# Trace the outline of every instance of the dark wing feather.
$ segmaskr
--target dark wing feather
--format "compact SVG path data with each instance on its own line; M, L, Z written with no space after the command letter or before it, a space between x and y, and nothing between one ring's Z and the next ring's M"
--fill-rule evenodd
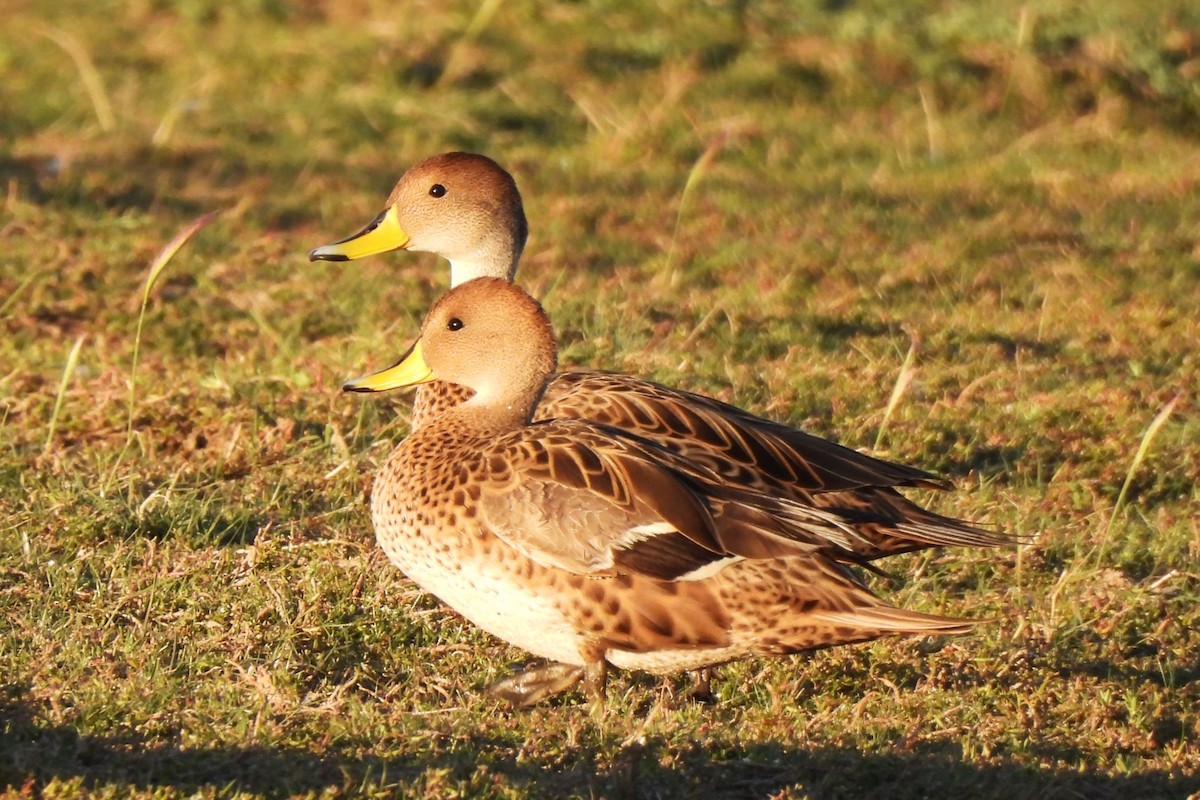
M861 562L928 547L949 546L991 547L1014 544L1018 539L928 511L903 497L893 487L911 486L948 488L948 484L923 470L883 461L748 413L719 401L619 374L581 371L558 374L550 383L536 413L537 418L586 418L650 441L711 472L710 485L720 484L742 493L737 500L743 503L748 495L759 494L778 501L774 511L793 531L784 535L806 541L823 530L828 543L847 552L850 560ZM765 509L769 503L750 501Z
M782 487L797 485L809 491L833 491L878 486L921 486L947 488L947 484L924 470L876 459L851 449L749 413L714 399L620 374L591 371L576 371L557 374L548 386L536 413L536 419L586 418L629 430L704 463L728 479L743 482L763 479Z

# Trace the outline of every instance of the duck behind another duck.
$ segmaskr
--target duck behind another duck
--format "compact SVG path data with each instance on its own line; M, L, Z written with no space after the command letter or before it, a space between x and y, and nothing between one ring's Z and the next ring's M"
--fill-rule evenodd
M869 561L894 554L941 546L991 547L1013 543L1008 536L926 510L897 492L898 487L950 488L946 482L923 470L874 458L706 397L621 374L573 369L552 376L535 411L535 419L588 419L645 438L723 476L728 483L781 498L842 521L832 538L852 562ZM489 157L453 151L428 158L406 172L388 198L385 210L366 228L345 240L311 250L311 260L348 261L399 249L440 254L450 262L452 288L484 276L512 282L529 232L522 201L513 177ZM461 402L471 393L464 387L441 381L420 386L414 406L412 428L417 429L441 410Z

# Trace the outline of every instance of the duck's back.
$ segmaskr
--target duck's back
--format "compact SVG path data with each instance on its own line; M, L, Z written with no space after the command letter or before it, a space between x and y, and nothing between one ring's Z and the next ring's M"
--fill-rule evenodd
M534 420L588 419L634 434L694 461L738 486L785 498L838 515L858 534L851 547L853 558L866 560L936 546L995 546L1008 542L1005 537L929 511L904 498L894 487L941 486L935 477L923 470L878 459L709 398L622 374L576 369L554 374L534 412ZM413 431L472 396L472 391L456 384L437 381L419 387L413 410Z
M929 511L904 498L894 487L945 487L936 477L920 469L884 461L744 411L719 401L622 374L580 370L555 374L535 411L535 420L583 417L636 435L703 465L733 485L781 497L840 516L859 536L851 543L854 559L866 560L936 546L997 546L1009 542L1006 537Z

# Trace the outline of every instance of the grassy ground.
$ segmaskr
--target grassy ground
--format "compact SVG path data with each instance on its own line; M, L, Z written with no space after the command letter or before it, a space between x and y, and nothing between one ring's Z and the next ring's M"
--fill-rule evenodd
M7 796L234 796L927 797L1185 797L1200 791L1200 528L1196 508L1200 458L1200 16L1193 3L1035 2L1026 5L937 3L597 3L194 0L65 4L10 2L0 39L0 783ZM958 491L924 498L938 509L1028 534L1034 543L1008 552L956 552L894 559L878 590L907 607L990 618L972 637L886 642L725 669L714 708L680 704L646 677L618 675L606 717L577 700L514 714L480 693L522 655L481 634L420 593L376 552L365 503L373 471L406 429L406 399L343 397L339 383L398 354L448 277L434 258L401 254L356 265L309 265L306 249L349 233L373 217L403 167L453 147L484 151L511 167L526 195L533 235L520 277L556 318L566 362L629 371L727 399L853 445L951 475ZM208 211L221 212L165 265L136 339L144 282L156 252Z

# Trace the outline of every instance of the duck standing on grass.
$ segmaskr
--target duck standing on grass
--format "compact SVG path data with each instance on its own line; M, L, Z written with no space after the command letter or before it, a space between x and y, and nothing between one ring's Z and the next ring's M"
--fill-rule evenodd
M642 437L708 468L740 487L787 499L816 513L834 514L841 522L841 545L852 552L854 561L868 561L889 555L940 546L988 547L1011 543L1007 537L924 509L898 493L897 487L950 488L925 470L883 461L708 398L625 375L577 369L552 376L535 411L535 420L576 418L596 421ZM312 250L311 260L347 261L398 249L437 253L450 261L452 288L482 276L512 281L529 231L520 195L512 176L486 156L457 152L432 156L409 170L396 185L383 212L361 232L341 241ZM428 418L468 397L470 391L442 380L419 387L413 409L412 428L419 429Z
M410 578L484 630L553 663L500 682L493 691L516 705L527 705L584 680L589 695L602 701L608 665L660 674L701 669L749 656L790 654L900 634L963 634L972 622L894 608L883 603L842 563L852 558L820 535L803 537L804 524L779 522L768 510L773 499L730 485L725 476L641 437L587 419L535 419L538 402L557 369L555 344L550 322L538 302L504 279L484 278L461 284L435 304L423 324L420 339L394 368L346 384L347 391L377 391L441 380L470 389L470 398L433 409L387 460L372 491L372 517L380 547ZM837 523L833 514L813 512L814 525Z

